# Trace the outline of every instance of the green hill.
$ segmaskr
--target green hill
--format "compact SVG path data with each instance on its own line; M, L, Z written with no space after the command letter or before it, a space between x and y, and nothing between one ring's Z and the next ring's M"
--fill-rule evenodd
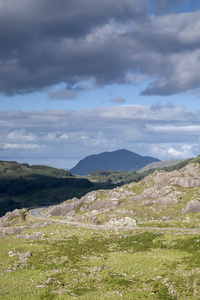
M139 174L134 171L130 172L97 170L91 173L87 178L73 176L70 171L64 170L42 165L35 165L31 166L26 163L22 164L12 161L0 161L0 216L3 216L6 212L11 211L17 208L29 207L58 204L62 202L75 197L80 198L88 192L99 189L113 189L116 187L112 183L117 183L120 185L131 182L137 182L149 174L155 171L155 169L151 169L145 172ZM185 160L177 164L167 168L162 168L166 171L178 170L192 162L200 162L200 156L193 159Z
M92 190L103 187L107 188L107 185L101 185L95 184L84 178L77 178L73 176L70 171L68 171L51 167L42 165L36 165L30 166L26 163L22 164L12 161L0 161L0 216L2 216L8 211L18 208L37 206L48 205L62 202L63 201L75 197L79 197Z

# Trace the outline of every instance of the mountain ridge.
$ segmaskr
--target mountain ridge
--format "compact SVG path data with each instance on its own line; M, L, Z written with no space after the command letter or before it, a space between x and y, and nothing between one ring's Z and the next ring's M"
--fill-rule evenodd
M107 171L127 171L138 170L147 165L151 163L160 161L159 159L148 156L142 156L140 155L125 149L121 149L116 151L108 152L104 152L97 154L90 155L79 161L76 166L71 169L70 168L70 172L76 175L88 175L92 172L101 169Z
M142 173L149 170L154 169L160 169L173 166L185 161L187 161L190 159L169 159L165 161L160 161L151 163L147 165L141 169L136 172L138 173Z

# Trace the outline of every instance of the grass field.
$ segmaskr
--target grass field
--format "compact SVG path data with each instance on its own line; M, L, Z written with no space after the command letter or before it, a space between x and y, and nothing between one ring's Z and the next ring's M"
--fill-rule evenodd
M64 225L57 225L53 223L44 227L26 228L20 235L12 235L0 238L0 299L10 300L15 299L72 299L76 298L81 300L108 299L194 299L200 299L200 236L193 234L164 232L166 233L134 231L128 231L96 230L98 231ZM31 253L27 258L21 259L22 254ZM33 239L33 234L41 238Z

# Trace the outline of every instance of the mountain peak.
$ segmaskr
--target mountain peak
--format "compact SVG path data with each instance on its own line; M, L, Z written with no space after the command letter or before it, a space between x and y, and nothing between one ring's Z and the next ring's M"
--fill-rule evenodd
M156 158L145 156L145 157L125 149L116 150L111 152L104 152L99 154L95 154L88 156L84 159L80 160L76 166L70 170L73 174L80 175L87 175L99 169L107 171L128 171L133 170L137 171L148 164L153 162L160 161Z

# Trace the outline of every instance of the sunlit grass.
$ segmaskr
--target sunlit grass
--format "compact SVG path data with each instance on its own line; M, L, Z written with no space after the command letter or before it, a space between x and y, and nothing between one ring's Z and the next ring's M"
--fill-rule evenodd
M82 300L105 299L184 299L200 299L200 281L199 277L200 269L200 244L198 235L176 234L149 232L123 232L104 230L93 231L88 229L69 226L53 224L45 227L24 229L23 234L43 233L42 238L37 240L23 239L14 235L1 238L0 243L0 299L10 300L15 299L70 299L77 298ZM32 257L28 258L25 265L19 262L19 258L17 254L11 257L7 253L11 250L16 253L23 253L31 251Z

